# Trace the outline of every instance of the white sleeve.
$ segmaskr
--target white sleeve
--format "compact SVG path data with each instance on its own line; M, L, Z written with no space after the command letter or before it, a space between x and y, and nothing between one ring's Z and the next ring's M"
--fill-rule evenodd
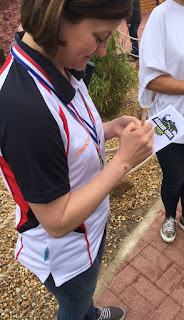
M149 82L161 75L169 75L166 69L166 41L165 18L165 12L157 7L152 12L148 20L146 25L141 39L139 55L139 103L143 108L146 104L150 107L153 102L153 98L154 92L145 88Z

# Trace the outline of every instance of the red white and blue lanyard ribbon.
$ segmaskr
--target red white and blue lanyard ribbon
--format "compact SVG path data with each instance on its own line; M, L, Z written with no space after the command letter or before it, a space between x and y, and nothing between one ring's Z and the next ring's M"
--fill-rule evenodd
M28 55L23 51L17 43L15 40L11 47L11 52L15 59L25 68L29 71L45 86L52 92L57 96L62 103L76 119L80 122L90 135L91 136L96 147L98 154L100 151L100 143L97 132L95 120L91 112L89 107L86 102L80 90L78 89L81 97L85 106L92 124L92 125L83 118L78 112L74 106L71 102L67 104L64 103L59 95L56 91L49 77L41 67Z

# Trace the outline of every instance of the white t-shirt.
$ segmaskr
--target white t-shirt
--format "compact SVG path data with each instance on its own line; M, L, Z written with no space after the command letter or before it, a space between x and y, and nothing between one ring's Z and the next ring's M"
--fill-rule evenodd
M149 82L161 75L165 75L180 80L184 80L184 43L183 39L184 29L184 6L181 5L172 0L166 0L165 2L155 8L150 15L144 30L141 40L139 58L140 56L139 73L139 100L141 107L148 105L148 112L150 117L162 110L170 104L173 105L182 116L184 116L184 95L168 95L145 89ZM177 139L176 143L184 143L184 135L181 138Z

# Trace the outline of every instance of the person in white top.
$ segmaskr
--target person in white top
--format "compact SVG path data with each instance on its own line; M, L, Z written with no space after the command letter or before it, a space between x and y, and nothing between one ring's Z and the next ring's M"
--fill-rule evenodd
M139 92L139 101L142 107L148 106L148 113L150 117L162 110L170 104L184 117L184 44L183 40L184 20L184 0L167 0L155 8L150 15L145 27L141 40L140 47ZM158 152L157 155L163 174L163 178L161 192L162 199L165 207L165 220L160 230L162 239L167 242L173 242L176 236L176 210L179 199L181 196L182 211L182 215L179 220L179 226L184 230L184 137L184 135L173 143Z
M6 184L17 203L16 218L16 227L19 233L15 254L16 258L37 276L55 296L59 303L58 320L93 320L97 319L122 320L125 316L124 309L116 307L94 308L93 298L104 247L109 204L108 194L126 173L151 154L153 149L153 129L151 124L141 125L141 121L134 117L124 116L102 124L101 118L90 97L83 79L83 69L95 53L102 57L106 54L109 39L121 22L131 13L131 1L127 0L28 0L20 0L21 25L24 31L17 33L11 48L11 53L0 73L0 169ZM105 140L118 136L120 140L119 148L113 159L105 167Z

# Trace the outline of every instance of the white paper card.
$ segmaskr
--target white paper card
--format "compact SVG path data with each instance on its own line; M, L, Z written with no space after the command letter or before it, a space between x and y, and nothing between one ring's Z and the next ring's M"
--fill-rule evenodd
M168 106L168 107L163 110L147 120L146 122L151 122L153 125L155 133L154 134L153 154L160 150L166 146L173 142L184 134L184 117L171 105Z

